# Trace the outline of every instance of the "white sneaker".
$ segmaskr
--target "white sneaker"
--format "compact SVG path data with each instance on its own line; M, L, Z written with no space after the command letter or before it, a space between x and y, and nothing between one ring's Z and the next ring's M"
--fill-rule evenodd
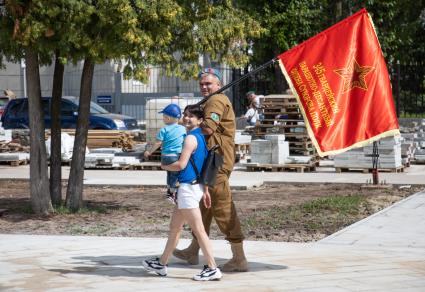
M153 259L145 260L142 263L146 270L155 272L156 273L161 276L166 276L167 274L167 265L162 265L159 260L159 258L151 258Z
M211 269L208 265L204 265L204 267L202 271L198 274L193 277L193 280L198 281L204 281L219 280L222 278L222 274L219 268Z

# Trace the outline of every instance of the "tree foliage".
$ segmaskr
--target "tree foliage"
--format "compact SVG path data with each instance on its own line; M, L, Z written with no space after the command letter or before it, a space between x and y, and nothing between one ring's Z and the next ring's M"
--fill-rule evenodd
M397 62L401 63L401 88L402 94L414 90L417 94L413 94L410 98L414 105L418 103L413 99L423 99L425 94L424 76L425 68L425 11L424 0L406 0L402 1L392 0L385 1L367 0L350 1L346 0L333 1L327 0L274 0L270 1L262 0L238 0L238 7L246 11L254 18L259 21L265 32L260 38L252 41L252 66L257 66L266 62L283 52L315 35L362 8L366 8L370 14L374 23L380 43L390 71L395 75ZM264 79L268 79L272 85L278 85L280 81L275 76L279 69L274 67L275 70L261 76ZM271 92L281 92L282 88L271 88Z
M88 110L94 65L112 59L122 63L125 75L144 81L148 78L150 65L164 65L166 73L187 78L196 76L199 69L199 57L206 53L219 62L223 61L232 66L242 66L248 62L247 52L248 40L257 37L261 31L259 24L243 12L232 5L232 1L186 0L63 0L44 1L40 0L6 0L6 14L1 19L0 34L0 41L8 44L0 48L0 54L11 60L20 60L29 47L41 64L50 64L56 57L63 64L85 60L80 93L80 104L75 143L67 194L67 202L73 210L81 207L85 149L88 127ZM45 135L39 131L38 135L41 141ZM38 112L40 108L29 108Z

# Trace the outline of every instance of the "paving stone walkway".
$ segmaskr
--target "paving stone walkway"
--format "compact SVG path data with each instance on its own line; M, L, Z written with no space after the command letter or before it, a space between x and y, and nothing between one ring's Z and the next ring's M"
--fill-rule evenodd
M319 242L307 244L255 241L246 242L245 247L250 269L247 273L227 273L221 281L202 283L195 282L189 279L201 268L201 264L197 266L187 266L178 260L173 258L169 265L169 277L158 277L144 271L141 265L142 259L160 254L167 239L143 238L123 238L63 236L11 235L0 235L0 291L222 291L368 291L425 291L425 191L414 195ZM213 241L214 252L218 263L223 263L231 256L230 247L224 240ZM180 247L188 245L188 240L181 240Z

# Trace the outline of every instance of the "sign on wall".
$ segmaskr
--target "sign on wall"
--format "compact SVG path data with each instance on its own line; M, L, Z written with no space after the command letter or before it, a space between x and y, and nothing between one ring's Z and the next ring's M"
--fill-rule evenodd
M112 104L112 96L108 95L103 95L101 96L97 96L96 102L99 104Z

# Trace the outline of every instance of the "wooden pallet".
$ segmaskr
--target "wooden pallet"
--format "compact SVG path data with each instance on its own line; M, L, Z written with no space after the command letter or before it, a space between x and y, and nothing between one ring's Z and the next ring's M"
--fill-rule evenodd
M273 124L273 122L263 122L257 127L260 128L276 128L283 129L286 131L284 132L292 133L307 133L307 129L306 129L305 125L289 124ZM301 129L296 132L293 132L296 129ZM291 131L292 128L292 132Z
M304 149L294 148L296 149L289 147L290 155L295 155L308 156L312 156L316 154L316 150L314 148L310 149Z
M307 133L285 133L285 140L293 142L311 142L311 140Z
M298 141L294 140L296 141L288 141L289 143L290 148L295 149L301 148L304 149L313 149L314 147L312 141Z
M246 158L247 155L250 154L250 144L235 144L235 163L239 162L242 159Z
M111 164L97 164L96 166L90 167L85 167L85 169L105 169L122 170L130 170L137 169L134 167L136 167L135 165L125 164L118 166L114 166Z
M295 97L291 97L273 98L263 97L261 100L261 104L280 104L280 103L284 104L293 102L297 102L296 98Z
M22 159L24 160L10 160L0 161L0 164L5 164L15 167L20 165L24 165L28 164L29 161L26 159Z
M254 171L278 172L285 172L293 171L301 173L315 171L317 167L313 164L266 164L252 163L250 164L246 164L247 171L253 172Z
M162 170L161 167L161 163L159 162L141 162L143 163L133 165L132 164L130 169L135 170Z
M161 148L158 149L150 155L148 159L147 158L146 162L160 162L161 160Z
M71 160L67 161L63 161L62 159L61 164L61 166L71 166ZM49 158L47 161L47 165L50 166L51 164Z
M346 172L354 172L371 173L373 169L371 168L344 168L339 167L335 168L335 170L337 173ZM404 172L405 166L400 166L402 167L394 168L380 168L379 167L378 172L386 172L399 173Z
M250 144L235 144L235 150L236 152L249 153L250 151Z
M301 122L305 122L301 119L296 119L274 118L265 118L261 121L264 122L275 122L275 121L288 123L288 124L292 123L295 124Z

